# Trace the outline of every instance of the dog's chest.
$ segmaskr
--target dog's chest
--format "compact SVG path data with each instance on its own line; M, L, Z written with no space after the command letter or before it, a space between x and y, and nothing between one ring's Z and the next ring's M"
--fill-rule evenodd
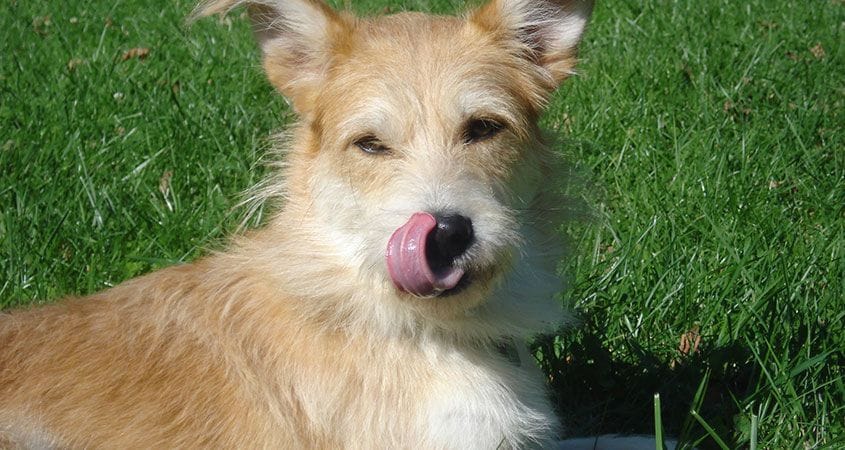
M522 447L531 442L542 442L551 437L557 427L557 420L548 401L544 383L532 360L524 354L521 362L513 353L510 359L494 354L484 355L460 353L431 359L431 380L420 402L414 422L421 439L429 448L501 448Z
M518 357L493 350L462 349L438 345L424 346L382 342L381 347L363 352L346 352L338 356L331 368L320 371L308 370L291 380L296 399L295 408L282 407L282 411L301 410L311 436L325 436L328 441L341 443L348 448L421 448L458 449L523 448L529 443L546 441L554 436L558 423L547 398L544 380L531 357L524 352Z

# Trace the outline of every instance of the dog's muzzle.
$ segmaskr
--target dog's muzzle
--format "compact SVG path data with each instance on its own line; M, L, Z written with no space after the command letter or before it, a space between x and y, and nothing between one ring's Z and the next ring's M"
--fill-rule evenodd
M386 260L390 277L398 289L420 297L436 296L456 288L465 276L465 270L455 265L455 260L468 249L474 240L474 234L471 219L457 214L434 215L424 212L418 212L413 214L409 220L392 234L387 245Z

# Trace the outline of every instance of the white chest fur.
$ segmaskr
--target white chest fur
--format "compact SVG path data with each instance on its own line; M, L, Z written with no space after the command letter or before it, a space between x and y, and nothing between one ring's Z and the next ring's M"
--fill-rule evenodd
M438 360L437 375L426 401L420 411L419 424L432 448L488 449L497 448L522 448L548 442L556 435L558 423L548 400L542 377L533 360L524 349L520 349L520 362L515 363L496 354L459 354L449 355Z

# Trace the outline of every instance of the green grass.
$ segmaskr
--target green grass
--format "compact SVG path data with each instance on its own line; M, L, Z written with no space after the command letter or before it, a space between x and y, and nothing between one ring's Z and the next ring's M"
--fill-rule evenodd
M569 226L577 251L560 265L572 283L563 300L575 308L582 324L575 329L538 339L535 345L570 429L578 433L627 432L654 433L654 393L660 393L661 430L704 448L749 448L753 434L759 448L842 448L845 444L845 285L845 48L845 4L838 0L770 0L685 2L650 0L641 2L599 2L583 49L580 73L557 94L544 122L567 138L563 149L589 183L583 194L592 208L593 221ZM147 271L197 257L234 231L243 215L236 207L240 193L264 175L260 161L270 133L289 120L288 110L263 79L246 22L237 13L225 21L209 19L187 28L183 20L194 4L181 0L154 5L136 0L109 2L32 2L8 0L0 8L0 306L16 306L67 295L94 292ZM407 8L431 11L453 11L449 2L367 0L354 5L364 11ZM123 60L125 50L148 47L148 57ZM678 350L683 338L695 351Z

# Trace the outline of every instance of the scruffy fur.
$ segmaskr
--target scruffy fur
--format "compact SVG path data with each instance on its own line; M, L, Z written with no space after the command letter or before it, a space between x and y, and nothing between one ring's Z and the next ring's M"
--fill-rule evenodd
M561 256L554 243L557 221L546 214L561 206L545 189L554 159L535 124L548 97L573 70L578 43L591 10L591 2L571 0L494 0L457 18L408 13L366 19L333 10L318 0L214 0L198 7L198 16L226 12L242 3L249 9L268 79L288 100L299 116L285 145L283 180L263 186L257 197L282 196L283 206L264 228L233 240L227 251L135 279L94 295L0 315L0 446L35 448L515 448L546 445L560 432L539 372L524 351L519 362L507 357L498 349L559 324L564 318L553 296L559 288L554 266ZM385 247L392 233L418 211L452 211L470 217L475 228L475 243L455 263L473 275L468 287L451 296L419 299L394 287L385 265ZM495 120L503 128L490 138L468 143L466 127L474 119ZM371 155L356 145L364 137L376 139L384 150Z

